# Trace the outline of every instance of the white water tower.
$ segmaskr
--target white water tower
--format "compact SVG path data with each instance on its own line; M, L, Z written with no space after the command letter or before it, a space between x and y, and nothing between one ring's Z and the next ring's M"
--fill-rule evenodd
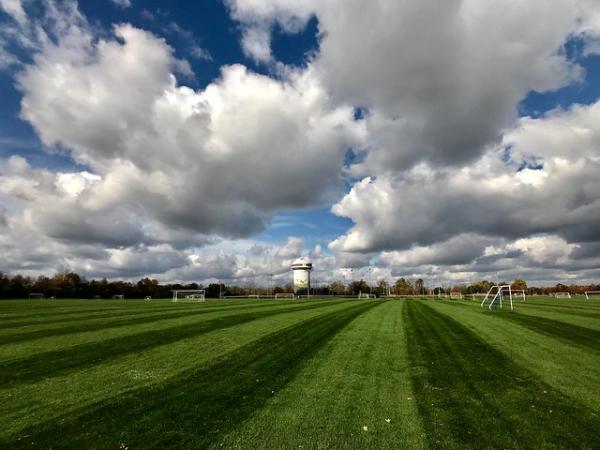
M312 262L306 257L300 257L293 262L291 267L293 272L293 285L294 293L299 294L305 290L308 295L310 292L310 273L312 269Z

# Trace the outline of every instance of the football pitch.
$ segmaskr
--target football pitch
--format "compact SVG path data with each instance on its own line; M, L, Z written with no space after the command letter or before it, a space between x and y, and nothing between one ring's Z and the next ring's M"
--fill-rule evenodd
M0 448L138 449L199 448L283 449L556 448L600 448L600 300L539 298L515 302L515 310L483 311L478 302L450 300L217 300L194 304L129 300L28 300L0 302Z

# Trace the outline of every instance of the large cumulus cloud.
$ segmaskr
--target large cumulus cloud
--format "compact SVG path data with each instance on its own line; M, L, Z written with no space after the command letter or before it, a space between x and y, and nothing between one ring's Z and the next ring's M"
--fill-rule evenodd
M85 222L92 222L111 211L120 210L123 222L129 215L197 233L236 237L249 235L262 229L271 213L281 208L300 208L318 204L340 188L339 170L345 149L357 139L360 133L352 118L351 108L331 108L325 91L312 81L310 73L290 73L288 79L280 81L249 72L244 66L224 66L220 78L199 92L179 85L173 72L178 63L165 41L130 25L119 25L114 28L115 38L95 41L79 28L68 31L56 45L49 42L17 79L23 93L22 117L32 124L46 145L63 147L79 162L89 167L99 178L70 199L71 214L56 204L32 208L32 213L40 216L40 226L53 224L64 231L61 237L68 238L69 233L93 236Z
M490 236L513 238L525 237L537 233L555 233L571 241L599 241L600 237L596 224L600 222L600 180L597 175L600 165L599 129L597 125L600 114L600 103L587 106L575 106L567 111L557 110L540 119L522 118L514 129L505 134L503 143L497 148L492 148L474 163L457 169L437 168L422 164L408 172L365 179L355 184L349 194L332 208L335 213L352 218L356 224L348 233L331 244L334 249L349 251L365 251L408 248L413 244L428 245L464 233L478 233Z

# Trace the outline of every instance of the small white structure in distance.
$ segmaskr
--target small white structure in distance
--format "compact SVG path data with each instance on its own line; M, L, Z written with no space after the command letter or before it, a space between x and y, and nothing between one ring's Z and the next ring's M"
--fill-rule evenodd
M556 292L554 295L555 298L571 298L571 294L568 292Z
M585 294L586 299L589 300L590 297L594 297L596 296L600 297L600 291L586 291Z
M293 273L293 285L294 293L296 294L301 293L304 289L308 295L310 292L310 274L313 268L312 263L307 257L301 257L292 262L291 268Z
M205 290L201 289L195 289L191 290L173 290L173 295L172 302L205 302Z
M525 302L526 296L525 291L523 290L512 290L512 294L513 298L521 298L523 302Z

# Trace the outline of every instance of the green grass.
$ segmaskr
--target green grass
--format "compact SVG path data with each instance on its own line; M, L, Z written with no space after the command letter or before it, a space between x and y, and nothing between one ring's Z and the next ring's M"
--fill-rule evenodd
M526 303L517 302L515 311L482 311L477 302L428 300L209 301L199 304L174 304L164 301L0 301L0 439L1 448L178 448L306 449L381 448L600 448L600 302L577 299L528 298Z

